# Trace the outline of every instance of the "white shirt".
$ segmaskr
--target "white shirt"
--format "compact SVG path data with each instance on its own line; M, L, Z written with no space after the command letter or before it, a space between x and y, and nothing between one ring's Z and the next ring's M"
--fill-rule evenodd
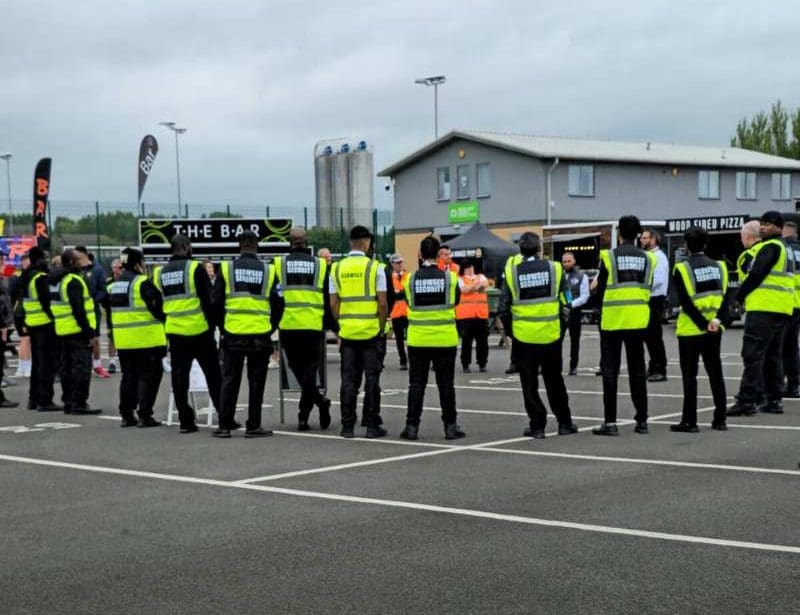
M473 284L481 284L485 286L489 283L486 278L483 274L476 274L472 276L473 280ZM465 276L461 276L458 280L459 289L463 290L465 283L463 277Z
M581 281L580 286L580 292L579 296L572 299L571 306L573 308L577 308L582 306L586 304L590 298L589 285L589 280L587 275L582 273Z
M656 263L653 280L651 296L655 297L666 296L668 288L668 275L669 267L668 258L664 252L659 247L651 251L656 255Z
M380 271L376 282L376 292L387 292L387 278L384 272L382 276ZM335 286L334 277L330 275L329 280L329 294L339 294ZM347 256L366 256L363 251L351 250ZM376 264L380 267L380 262Z

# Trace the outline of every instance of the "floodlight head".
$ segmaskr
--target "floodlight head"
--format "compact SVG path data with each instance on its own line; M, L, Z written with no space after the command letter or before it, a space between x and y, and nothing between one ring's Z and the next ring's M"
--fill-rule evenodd
M437 76L433 76L417 79L415 81L416 84L420 84L428 86L444 84L446 81L446 76L442 75Z
M7 153L0 154L0 159L6 160L7 161L13 157L13 155L12 154L7 152Z

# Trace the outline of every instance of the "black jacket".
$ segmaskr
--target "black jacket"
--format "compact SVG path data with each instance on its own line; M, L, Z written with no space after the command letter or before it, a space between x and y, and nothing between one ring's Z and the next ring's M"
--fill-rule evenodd
M71 280L68 284L66 290L72 313L82 331L74 335L90 339L95 337L95 330L90 326L84 306L83 287L79 281L75 280ZM51 272L48 277L48 286L54 286L59 284L64 277L69 273L73 273L80 276L82 272L77 268L73 268L68 270L62 268Z
M689 292L684 283L683 277L677 271L673 273L673 279L679 302L681 309L693 322L701 331L706 331L709 324L710 320L705 317L690 299ZM717 315L718 319L724 327L728 327L734 318L730 309L730 302L727 293L723 298L723 302ZM703 252L689 255L688 262L694 268L716 265L716 261L708 257ZM704 288L700 287L697 292L703 292Z

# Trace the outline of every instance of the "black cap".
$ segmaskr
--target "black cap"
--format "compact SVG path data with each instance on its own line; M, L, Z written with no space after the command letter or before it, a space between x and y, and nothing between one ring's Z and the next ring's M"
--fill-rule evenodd
M349 236L350 240L354 240L371 239L372 235L369 230L365 226L361 225L355 225L351 230Z
M777 227L782 228L784 224L784 220L783 215L779 212L774 210L770 210L762 214L760 218L760 222L765 223L773 224Z
M123 267L131 271L135 269L135 267L143 262L143 254L139 249L128 247L121 251L120 259Z

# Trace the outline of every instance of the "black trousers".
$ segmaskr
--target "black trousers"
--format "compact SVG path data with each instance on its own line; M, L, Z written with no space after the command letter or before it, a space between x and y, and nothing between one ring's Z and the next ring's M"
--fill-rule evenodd
M218 411L219 417L219 428L224 429L231 429L233 425L244 366L246 359L247 365L248 391L248 418L246 422L246 430L252 430L257 429L261 426L262 406L268 370L268 365L273 348L254 350L242 350L225 346L224 350L223 373L221 392L221 406Z
M743 405L754 405L760 403L764 396L768 402L782 399L783 392L782 347L784 329L791 320L790 316L775 313L750 311L746 315L741 356L744 364L737 401Z
M408 361L406 350L405 341L407 336L408 322L408 317L398 317L391 319L392 328L394 333L397 349L401 365L406 365Z
M617 413L617 392L622 350L624 344L626 354L631 395L635 411L635 421L640 422L647 422L648 405L644 353L644 330L601 331L600 335L601 343L601 365L603 381L603 395L605 423L616 423Z
M567 392L561 371L562 359L562 351L561 340L546 344L531 344L515 340L514 343L518 353L518 367L525 408L529 418L529 424L532 429L544 429L547 421L547 410L538 394L539 372L541 370L550 407L560 425L571 425L572 421Z
M138 409L139 418L151 417L158 393L163 374L162 359L166 353L166 347L157 347L144 349L118 349L118 355L122 372L120 387L120 394L119 410L122 418L133 418L134 412Z
M61 349L61 375L62 399L65 409L78 409L86 407L89 395L92 366L92 351L87 339L81 334L64 336L59 338Z
M647 374L666 374L667 370L667 361L665 348L663 338L663 333L662 320L665 308L666 300L666 296L659 296L657 297L651 297L649 302L650 312L650 318L646 332L645 339L650 359Z
M341 420L343 426L351 427L355 425L357 417L356 411L358 395L363 376L365 382L364 417L367 426L377 426L381 424L380 409L380 375L382 368L381 347L381 341L376 337L368 340L341 340L340 351L341 360L340 364L341 376L340 396Z
M455 423L457 419L454 379L455 364L457 351L457 347L413 347L409 346L409 387L408 391L407 424L418 427L423 410L424 397L431 366L434 372L442 411L442 420L445 426Z
M32 363L29 393L29 401L38 406L47 406L53 404L54 392L54 382L60 363L58 339L52 324L39 327L29 327L29 333L31 344Z
M721 363L721 334L706 333L701 335L678 337L680 365L682 374L684 398L682 412L682 422L693 425L697 424L697 386L698 360L702 359L709 381L715 406L714 417L714 422L724 422L726 417L726 392Z
M580 344L580 338L582 330L582 321L581 323L582 312L579 307L570 311L566 327L563 336L568 330L570 339L570 354L569 369L574 371L577 367L579 362Z
M300 420L307 420L312 409L315 404L319 405L325 399L318 386L318 379L320 355L320 347L324 342L324 335L323 331L301 330L280 331L280 340L281 346L287 358L288 365L301 387L301 395L299 403Z
M472 361L472 346L474 340L476 351L476 362L479 367L485 367L488 361L488 344L489 332L487 319L475 318L458 320L459 331L462 341L460 359L463 368L469 367Z
M800 384L800 354L798 351L798 334L800 331L800 310L795 309L790 321L786 325L784 329L782 344L783 350L783 371L788 389L797 388Z
M169 344L172 370L171 375L172 390L176 406L178 410L181 427L195 425L195 413L188 400L191 367L193 360L197 360L205 376L211 401L218 413L220 412L221 371L216 343L211 332L207 332L196 336L189 336L169 335Z

